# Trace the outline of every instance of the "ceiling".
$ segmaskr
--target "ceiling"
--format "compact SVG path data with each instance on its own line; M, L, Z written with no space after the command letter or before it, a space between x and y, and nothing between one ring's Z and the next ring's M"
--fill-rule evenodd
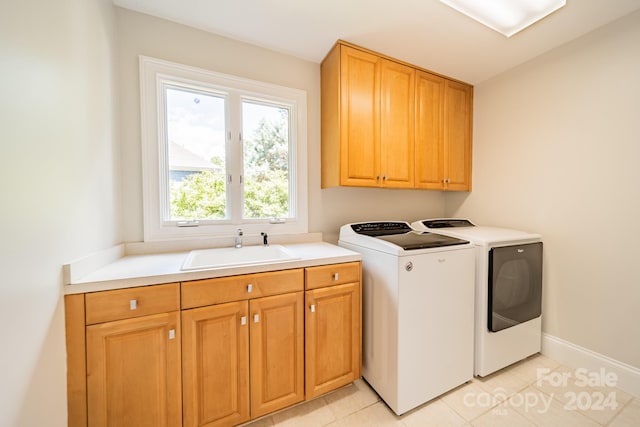
M163 18L217 34L319 63L338 38L475 85L483 81L640 8L640 0L568 0L565 7L509 39L435 0L179 0L112 0L118 6Z

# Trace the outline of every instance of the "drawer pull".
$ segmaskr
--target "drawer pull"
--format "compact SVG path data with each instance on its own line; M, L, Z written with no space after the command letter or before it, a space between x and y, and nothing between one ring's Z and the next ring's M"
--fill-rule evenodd
M248 284L247 287L247 292L250 293L251 293L253 289L253 285L252 284Z
M133 299L129 301L130 305L130 310L136 310L137 308L137 300L135 299Z
M175 329L171 329L170 331L169 329L169 340L171 340L175 339Z
M247 324L247 320L246 316L242 316L240 319L240 321L241 325L245 325Z
M339 279L339 273L333 273L333 279L334 281L338 281Z
M259 314L254 314L254 323L259 323Z

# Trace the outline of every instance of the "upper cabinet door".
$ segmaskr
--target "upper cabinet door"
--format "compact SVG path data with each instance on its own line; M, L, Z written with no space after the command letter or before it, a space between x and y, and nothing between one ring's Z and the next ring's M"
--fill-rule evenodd
M381 185L385 187L400 188L413 188L414 180L414 117L415 69L386 59L382 59L380 101L380 163Z
M457 191L471 191L471 139L473 87L365 49L339 41L321 63L321 188L340 186L402 188L414 188Z
M446 81L445 89L444 120L444 165L445 189L455 191L471 191L471 146L472 122L473 88L468 85L451 81Z
M439 190L443 189L444 179L443 112L445 79L419 70L416 74L416 92L415 157L416 161L415 172L415 188L434 189Z
M379 168L379 113L380 57L344 46L341 49L341 63L340 94L341 98L340 155L340 185L361 186L378 186Z

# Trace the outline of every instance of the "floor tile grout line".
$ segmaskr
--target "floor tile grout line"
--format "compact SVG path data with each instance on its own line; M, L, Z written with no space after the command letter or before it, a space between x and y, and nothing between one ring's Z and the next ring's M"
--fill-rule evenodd
M613 418L606 423L603 423L593 417L588 410L579 410L574 411L584 416L590 420L600 425L605 426L609 425L616 418L633 399L634 398L630 398L627 402L623 403L621 407L616 410ZM537 386L532 384L532 386L536 391L544 394L551 397L557 402L566 406L566 402L564 402L559 398L557 394L548 392L542 389ZM560 365L551 372L555 372L559 369L565 365ZM618 391L619 390L616 386L615 390Z
M607 423L602 425L605 426L610 426L620 415L625 410L627 406L630 406L632 402L637 398L634 397L630 399L624 404L622 406L612 419ZM640 398L637 399L640 401Z

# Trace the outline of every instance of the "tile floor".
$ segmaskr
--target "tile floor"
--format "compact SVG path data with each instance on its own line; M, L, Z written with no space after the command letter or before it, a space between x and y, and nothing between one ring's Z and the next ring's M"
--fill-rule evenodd
M485 378L477 378L401 416L396 416L363 380L316 399L249 423L245 427L282 426L302 426L306 427L323 426L396 426L407 427L488 426L492 427L547 426L569 427L574 426L609 426L613 427L640 426L640 398L632 396L618 389L605 386L599 378L593 378L594 372L580 372L562 365L542 355L536 355ZM583 385L585 378L589 379L591 384Z

